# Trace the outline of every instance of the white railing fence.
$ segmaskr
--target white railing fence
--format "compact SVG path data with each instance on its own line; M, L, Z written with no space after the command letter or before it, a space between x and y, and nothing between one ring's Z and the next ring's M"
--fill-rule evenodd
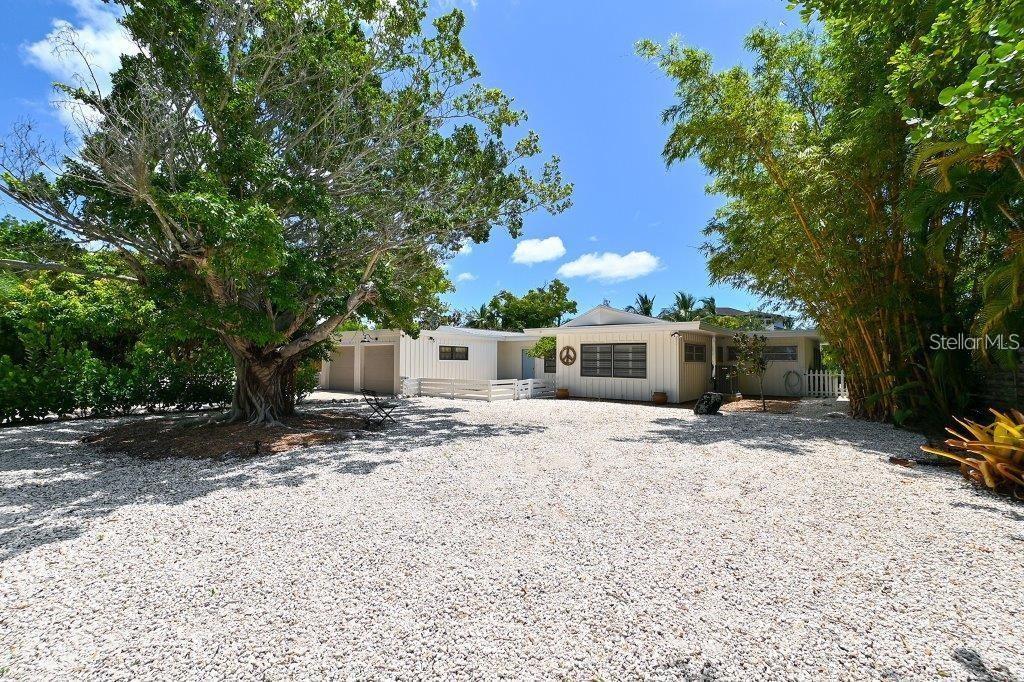
M840 398L848 398L848 392L845 381L845 376L843 372L832 372L824 370L808 370L805 374L805 388L804 395L808 397Z
M481 400L487 401L524 399L550 397L554 395L554 389L535 379L479 380L429 378L402 378L402 394L412 396L423 396Z

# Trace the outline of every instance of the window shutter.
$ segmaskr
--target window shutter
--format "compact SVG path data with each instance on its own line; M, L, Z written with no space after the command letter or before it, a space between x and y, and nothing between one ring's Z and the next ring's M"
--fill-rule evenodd
M613 376L623 378L646 378L646 344L614 344L613 349Z
M581 376L598 377L612 377L612 348L614 347L610 344L581 344Z

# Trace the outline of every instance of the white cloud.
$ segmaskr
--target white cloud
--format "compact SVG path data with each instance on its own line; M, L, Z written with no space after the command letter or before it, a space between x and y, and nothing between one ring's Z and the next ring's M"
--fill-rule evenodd
M557 259L565 255L566 249L560 237L554 236L543 239L526 239L518 242L512 256L512 261L516 263L530 265Z
M473 251L473 241L467 238L460 243L459 249L456 255L470 255Z
M592 236L588 237L588 241L592 242L596 242L599 241L598 237L594 235L590 235Z
M456 275L456 282L463 282L472 281L477 279L476 275L470 272L464 272Z
M585 254L559 267L557 274L565 278L580 277L607 283L618 282L637 278L651 273L660 268L661 264L659 258L646 251L633 251L623 255L610 252Z
M42 39L23 46L26 62L44 71L55 79L73 85L81 85L89 89L95 89L94 78L104 94L109 93L111 73L119 68L121 54L135 54L140 50L118 22L118 14L109 6L97 0L69 0L76 13L77 23L62 19L54 19L50 32ZM54 99L59 115L66 124L73 124L83 112ZM83 54L69 48L68 37L73 35L76 46Z

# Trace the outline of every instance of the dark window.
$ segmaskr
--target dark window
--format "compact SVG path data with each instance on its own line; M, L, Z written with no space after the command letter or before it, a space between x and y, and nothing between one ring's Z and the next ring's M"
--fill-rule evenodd
M612 377L612 350L613 346L610 344L581 344L581 376L594 377Z
M765 359L771 361L797 361L797 345L788 345L786 346L770 346L766 347L764 355Z
M706 345L702 344L697 344L685 343L684 348L684 362L706 363Z
M641 343L637 344L623 343L625 344L581 344L581 376L594 377L646 378L646 344Z
M728 346L727 349L727 362L734 362L738 361L738 348L734 346Z
M556 373L556 358L553 353L544 357L544 373L551 374Z
M455 360L464 361L468 360L468 347L464 346L453 346L441 345L439 348L439 360Z
M724 358L724 351L725 347L720 345L716 346L716 363L722 363Z

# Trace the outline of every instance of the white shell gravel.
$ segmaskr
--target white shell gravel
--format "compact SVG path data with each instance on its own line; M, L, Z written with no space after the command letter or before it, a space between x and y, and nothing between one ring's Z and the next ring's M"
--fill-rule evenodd
M110 422L88 421L0 430L0 679L540 678L1009 680L1024 678L1024 506L974 490L955 471L893 466L887 457L915 455L921 437L883 425L835 417L836 405L805 404L794 415L730 414L702 418L680 408L596 402L538 400L486 403L417 398L398 411L400 425L353 441L258 458L144 461L97 454L77 440Z

